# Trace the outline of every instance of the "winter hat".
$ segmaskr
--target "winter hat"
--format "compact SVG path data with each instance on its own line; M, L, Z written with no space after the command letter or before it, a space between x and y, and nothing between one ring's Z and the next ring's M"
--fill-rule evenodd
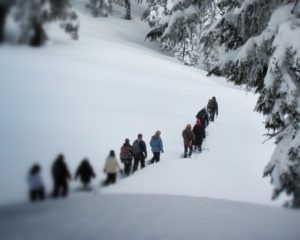
M192 129L191 124L187 124L186 129L191 129L191 127Z
M125 143L129 143L130 141L127 137L125 140Z
M139 140L140 139L144 136L140 133L138 135Z

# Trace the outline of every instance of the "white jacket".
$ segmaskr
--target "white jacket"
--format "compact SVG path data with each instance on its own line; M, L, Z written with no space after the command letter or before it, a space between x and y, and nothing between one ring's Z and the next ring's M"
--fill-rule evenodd
M104 171L107 173L117 173L117 171L121 169L117 159L118 158L114 157L108 156L110 157L107 157L105 164Z

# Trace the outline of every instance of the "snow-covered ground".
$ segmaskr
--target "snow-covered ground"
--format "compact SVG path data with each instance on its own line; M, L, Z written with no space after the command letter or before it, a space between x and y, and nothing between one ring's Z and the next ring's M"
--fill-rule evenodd
M262 173L265 165L268 161L274 148L272 142L262 143L264 139L263 117L253 112L257 96L227 84L224 79L206 77L206 73L198 69L187 67L170 57L160 54L155 44L144 41L148 26L140 21L141 14L140 6L134 6L132 22L123 19L123 8L116 7L112 15L107 18L93 18L85 7L85 0L73 1L80 17L80 40L73 42L55 28L51 29L51 39L45 48L35 49L25 46L14 46L7 44L0 47L0 107L1 111L0 126L0 204L5 205L10 202L23 201L27 198L26 173L33 162L41 163L47 191L51 191L50 165L59 152L65 154L67 163L73 173L81 160L85 157L89 158L98 175L94 183L95 188L104 177L102 170L105 158L111 148L118 152L125 138L130 138L132 142L141 131L147 144L156 130L161 130L165 150L160 163L150 166L113 186L100 191L104 193L132 193L165 194L206 197L279 206L283 201L272 202L270 198L272 188L268 179L262 179ZM179 159L183 149L181 133L187 123L194 123L196 114L212 96L216 96L219 106L219 117L208 127L204 153L190 159ZM148 159L152 155L148 145ZM72 182L72 189L79 184Z
M5 240L20 239L38 240L43 239L183 239L266 240L299 239L299 211L284 209L277 206L265 206L282 204L283 198L273 203L270 199L272 188L268 179L262 179L262 172L275 146L270 142L263 144L263 118L253 111L257 96L227 84L224 79L206 77L206 72L184 66L173 58L160 54L155 44L143 41L149 27L140 22L140 6L134 6L133 21L122 20L123 9L116 7L114 13L107 18L92 18L84 7L85 0L71 1L76 4L81 19L80 40L75 43L53 28L51 41L44 48L34 49L24 46L5 45L0 47L0 212L0 238ZM32 163L41 163L47 192L51 191L50 167L58 153L64 153L72 174L83 157L88 157L96 170L97 178L93 183L94 190L89 193L79 193L73 190L78 187L79 182L72 182L70 197L65 200L48 200L43 203L31 204L26 202L27 194L26 175ZM107 188L99 188L100 181L104 179L103 166L109 150L114 149L118 152L125 138L135 139L138 133L143 133L146 144L158 128L162 133L165 152L160 163L149 166ZM181 132L188 123L194 123L196 113L215 95L219 104L219 118L208 126L204 153L184 160L179 157L183 151ZM148 145L148 159L152 155Z
M19 204L0 209L0 235L2 240L15 240L19 239L32 240L67 240L105 239L116 240L122 239L129 240L182 240L186 239L195 240L203 239L208 240L216 240L220 239L227 240L298 240L300 233L299 225L300 215L298 211L271 207L260 206L252 204L202 198L154 195L96 195L82 194L67 200L48 201L42 204Z

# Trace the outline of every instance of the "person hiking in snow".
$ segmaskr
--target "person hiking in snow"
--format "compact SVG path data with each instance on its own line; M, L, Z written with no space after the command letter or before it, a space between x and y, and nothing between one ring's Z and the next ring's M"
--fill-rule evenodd
M212 123L214 120L215 116L218 116L218 104L215 97L211 97L213 98L209 100L207 106L207 110L209 114L209 119Z
M152 149L153 155L153 156L150 162L153 164L155 162L159 162L160 160L160 153L163 153L163 143L161 137L160 138L161 132L159 131L160 130L156 131L155 135L153 135L150 141L151 151Z
M31 168L28 175L29 192L29 197L30 201L34 202L37 200L44 200L45 196L44 184L43 183L41 176L41 169L40 165L36 164L34 164Z
M125 140L125 142L122 146L120 152L120 157L121 161L124 165L124 172L125 176L129 176L131 172L132 164L133 151L133 147L130 145L130 141L127 137Z
M197 150L200 154L202 151L202 147L203 139L205 139L205 129L200 119L197 119L195 124L192 130L195 136L195 138L193 142L194 147L194 151L197 152Z
M72 179L71 178L71 176L67 166L64 160L64 156L63 154L59 154L57 158L54 162L52 166L52 174L54 185L54 187L52 195L55 199L56 198L61 195L61 196L66 197L68 194L68 180Z
M202 108L197 114L196 117L198 120L199 118L202 124L203 124L205 128L208 126L209 122L209 117L206 107Z
M109 155L106 159L105 165L104 167L104 171L107 175L107 177L105 181L104 180L104 185L114 184L116 181L117 173L122 170L119 164L114 151L112 149L109 153Z
M75 174L75 179L76 181L79 176L84 188L84 189L88 189L88 186L91 180L91 178L95 178L96 176L93 169L88 160L88 159L84 158L78 167Z
M187 158L187 156L191 157L193 151L192 146L192 142L194 141L195 137L194 132L193 134L192 128L190 124L189 123L183 131L182 130L182 135L184 143L184 158ZM188 152L189 149L189 154Z
M141 165L141 169L145 167L145 160L147 157L147 148L145 142L142 140L143 136L143 135L139 133L138 136L138 138L134 141L133 146L133 155L134 161L133 168L133 172L135 172L138 168L139 162Z

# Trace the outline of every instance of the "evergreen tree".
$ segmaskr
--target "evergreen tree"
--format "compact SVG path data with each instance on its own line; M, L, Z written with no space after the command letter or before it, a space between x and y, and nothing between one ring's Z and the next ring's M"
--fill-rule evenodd
M61 26L65 31L71 35L73 39L78 39L78 31L79 25L77 16L75 12L71 8L68 0L16 0L12 7L10 12L10 16L18 23L19 29L18 43L28 44L32 46L40 46L44 44L47 39L47 35L44 26L47 23L54 21L59 21Z
M102 16L107 17L109 12L113 11L112 10L112 1L110 0L89 0L89 3L87 5L88 8L90 8L91 12L94 17Z
M144 14L144 18L153 28L145 37L152 41L159 41L163 50L172 52L178 59L189 65L196 65L198 61L200 52L196 52L200 50L200 44L199 40L203 32L203 29L209 25L211 14L216 12L212 10L215 4L215 1L207 0L185 0L173 1L161 0L163 1L154 0L150 2L149 9Z
M131 20L131 5L130 0L125 0L125 17L123 17L127 20Z
M282 191L294 196L290 205L300 207L300 105L300 48L299 44L300 26L298 11L299 1L285 0L262 1L258 0L249 0L245 1L231 1L224 1L220 7L224 14L205 35L201 40L205 48L210 50L219 47L219 60L209 73L224 76L237 85L245 85L254 89L260 95L255 110L265 115L266 119L265 127L270 131L267 135L271 137L276 137L276 148L271 160L264 170L264 176L270 175L274 188L273 198L277 197Z

